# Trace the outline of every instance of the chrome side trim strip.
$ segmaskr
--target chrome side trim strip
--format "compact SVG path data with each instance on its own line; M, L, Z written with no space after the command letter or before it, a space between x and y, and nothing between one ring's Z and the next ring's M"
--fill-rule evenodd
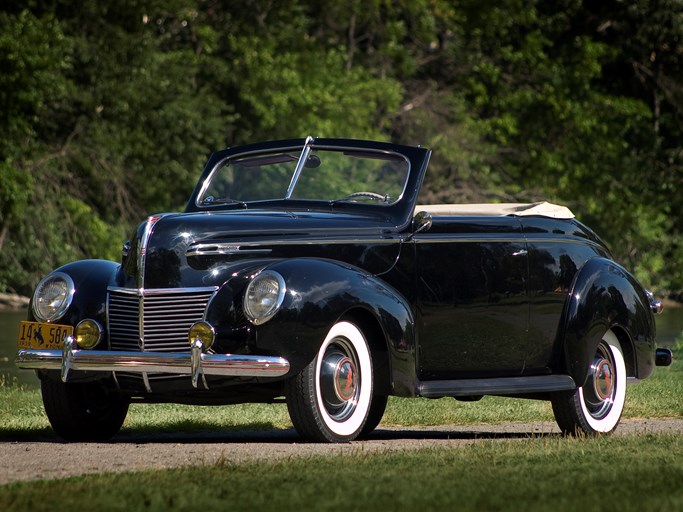
M526 241L530 244L541 244L550 242L554 244L557 243L565 243L581 245L586 245L594 247L602 247L594 241L588 239L574 238L567 238L553 239L549 237L545 238L541 237L528 237Z
M306 239L266 240L232 243L200 243L192 245L185 253L187 257L213 255L227 255L261 253L270 253L273 249L259 248L257 247L267 247L301 245L333 245L364 244L389 245L402 243L400 238L378 238L366 239L358 237L351 239Z
M250 254L266 254L272 252L272 249L242 249L242 246L247 246L247 244L242 243L238 244L226 243L220 243L216 244L197 244L189 248L186 252L186 257L197 256L219 255Z
M331 239L313 238L307 239L263 240L234 243L230 242L222 243L196 243L186 250L186 257L209 255L263 253L271 252L271 249L250 249L250 248L300 245L322 245L369 244L383 245L400 244L403 240L399 238L368 238L357 237L346 239ZM528 243L541 243L551 241L556 242L557 240L538 238L526 238L520 233L517 237L485 236L477 237L467 236L459 237L452 234L444 234L422 235L413 238L414 242L419 244L430 243L469 243L488 242L499 243L524 241ZM559 241L564 243L598 245L589 240L578 240L566 238ZM146 295L149 290L145 290Z
M436 234L430 235L423 235L414 238L415 243L420 244L431 243L435 244L450 243L507 243L524 241L529 244L536 244L550 242L554 244L559 243L564 243L582 245L599 246L594 242L589 240L565 238L561 239L539 238L527 238L521 233L517 236L509 236L505 237L495 236L483 236L479 237L465 236L461 237L451 234L446 234L440 235Z
M16 363L19 368L39 370L61 370L63 378L68 378L69 372L76 370L100 372L122 371L141 374L152 373L167 373L192 376L193 372L192 353L167 353L83 350L74 348L75 343L68 344L65 339L65 350L42 350L30 349L17 351ZM251 377L281 377L288 373L291 364L282 357L228 354L201 354L194 360L196 373L206 375Z
M508 237L492 236L473 237L469 236L460 237L450 234L445 234L441 237L437 235L420 236L413 239L415 243L420 244L465 243L518 243L527 241L521 233L516 237L506 236Z
M322 239L318 238L306 239L264 240L233 243L197 243L186 250L186 257L192 257L214 255L224 255L268 253L273 249L256 249L260 247L269 247L303 245L341 245L362 243L367 244L386 245L399 244L403 241L399 238L367 238L358 237L351 239ZM507 243L524 241L528 243L538 243L547 242L549 239L532 239L526 238L521 233L516 237L509 237L491 236L475 237L469 236L459 237L451 234L437 235L423 235L413 238L414 242L419 244L432 243ZM589 240L563 239L560 241L565 243L597 245Z

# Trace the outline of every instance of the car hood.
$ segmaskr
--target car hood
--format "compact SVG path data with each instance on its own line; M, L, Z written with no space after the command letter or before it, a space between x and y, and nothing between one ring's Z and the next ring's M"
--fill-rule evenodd
M124 259L118 285L133 288L167 288L219 286L242 268L263 266L270 261L286 258L331 258L355 265L372 274L384 272L394 264L400 249L400 237L396 227L384 217L338 212L263 210L231 210L233 211L190 213L172 213L153 216L139 226Z

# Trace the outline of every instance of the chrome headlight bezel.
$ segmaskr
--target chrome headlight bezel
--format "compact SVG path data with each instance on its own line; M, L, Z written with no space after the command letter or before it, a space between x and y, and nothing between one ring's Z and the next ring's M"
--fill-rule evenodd
M75 287L73 280L69 275L62 272L53 272L40 281L34 292L32 303L32 309L34 314L37 319L43 322L52 322L61 318L72 303Z
M243 307L245 315L250 322L255 325L260 325L268 321L278 312L282 305L286 292L286 286L284 278L277 272L270 270L265 270L256 275L247 286L244 293L243 303Z

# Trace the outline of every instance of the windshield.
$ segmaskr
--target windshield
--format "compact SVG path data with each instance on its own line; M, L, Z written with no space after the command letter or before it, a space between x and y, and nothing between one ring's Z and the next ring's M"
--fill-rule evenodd
M203 206L291 198L289 199L319 200L328 202L345 201L391 205L399 199L403 192L408 175L409 167L408 161L399 154L376 151L333 148L317 148L308 145L303 152L288 152L276 151L241 156L222 162L211 174L198 199L198 205ZM299 173L295 173L299 159L305 156Z

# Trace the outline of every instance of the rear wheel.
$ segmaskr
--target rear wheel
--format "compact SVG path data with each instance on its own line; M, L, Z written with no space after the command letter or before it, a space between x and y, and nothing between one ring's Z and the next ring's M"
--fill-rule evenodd
M592 435L600 433L609 433L615 430L620 420L624 406L627 376L621 345L613 331L607 331L598 345L594 358L591 363L586 381L576 391L556 393L552 398L553 411L559 426L565 434L577 434Z
M295 428L302 437L311 440L327 442L341 442L350 441L358 437L363 430L371 407L373 392L373 373L372 360L367 340L356 325L347 321L341 321L334 325L330 330L313 361L300 373L286 383L286 396L289 414Z
M96 382L84 383L64 383L45 378L41 382L42 399L47 416L54 430L59 436L68 441L107 441L120 430L128 411L128 402L109 395L100 383Z

